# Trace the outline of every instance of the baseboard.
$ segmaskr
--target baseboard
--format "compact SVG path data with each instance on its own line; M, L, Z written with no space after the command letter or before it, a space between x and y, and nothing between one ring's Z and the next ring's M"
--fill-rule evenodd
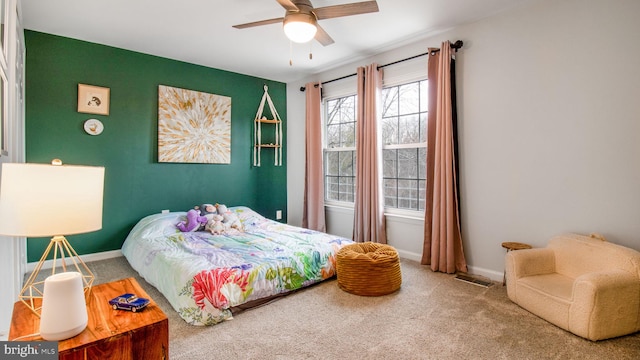
M396 249L398 253L398 256L402 259L406 259L419 262L421 261L421 254L419 254L399 249Z
M102 252L83 255L80 255L80 258L85 262L104 260L123 256L121 250L114 250ZM42 269L51 269L53 265L53 260L48 260L43 263ZM32 263L27 263L27 268L26 266L27 273L33 271L38 262L30 262Z
M500 282L504 281L503 280L504 273L479 267L472 266L468 266L468 273L476 275L478 275L486 277L494 281Z
M468 266L468 274L476 275L488 278L493 281L502 282L503 280L503 273L479 267L472 266ZM400 258L420 262L421 260L421 254L416 253L402 250L400 249L396 249Z

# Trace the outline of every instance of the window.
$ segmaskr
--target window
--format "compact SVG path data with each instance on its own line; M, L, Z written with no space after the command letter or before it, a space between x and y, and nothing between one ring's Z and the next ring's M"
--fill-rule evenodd
M383 88L382 93L382 119L381 124L383 148L383 182L385 207L412 210L424 210L424 206L426 174L426 152L427 110L428 99L427 94L427 80Z
M355 153L356 99L355 95L351 95L326 101L325 112L325 199L335 201L354 202L355 192L355 166L356 162Z
M394 208L407 210L422 211L425 207L427 110L428 98L426 80L422 80L384 88L381 95L382 117L381 121L383 165L383 185L385 208ZM351 95L325 101L325 200L330 201L355 202L355 171L356 159L355 148L356 112L356 95Z

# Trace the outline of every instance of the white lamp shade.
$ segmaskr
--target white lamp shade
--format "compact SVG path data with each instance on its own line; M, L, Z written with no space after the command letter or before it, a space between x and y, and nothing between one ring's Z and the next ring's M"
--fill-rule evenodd
M88 317L84 295L82 276L79 272L64 272L48 276L44 282L44 290L40 323L40 334L44 340L55 341L67 339L76 335L83 331L86 327L88 322Z
M317 31L316 22L315 18L313 15L301 13L296 13L287 15L283 23L283 28L286 36L292 41L298 43L305 43L311 41L314 37Z
M83 233L102 229L104 167L11 163L3 163L1 169L0 200L0 234L18 236L40 237Z

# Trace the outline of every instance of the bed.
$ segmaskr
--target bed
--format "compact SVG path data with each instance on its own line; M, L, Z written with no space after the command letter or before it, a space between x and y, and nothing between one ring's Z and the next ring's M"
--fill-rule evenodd
M244 231L230 231L220 235L214 235L207 231L181 232L175 227L178 222L185 219L186 212L174 212L150 215L140 220L133 228L122 246L122 252L130 264L145 280L158 289L186 322L195 325L213 325L232 318L232 314L335 276L336 254L342 246L353 243L348 239L281 223L265 218L249 208L240 206L228 208L240 218Z

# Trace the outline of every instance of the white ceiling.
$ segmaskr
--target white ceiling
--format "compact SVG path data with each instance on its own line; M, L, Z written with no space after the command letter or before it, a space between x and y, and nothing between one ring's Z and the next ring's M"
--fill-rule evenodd
M326 48L314 41L310 44L290 44L283 32L280 23L241 30L235 29L233 25L284 16L284 9L274 0L22 0L22 20L25 28L187 62L283 82L289 82L362 58L426 37L455 26L479 20L530 0L377 0L380 12L332 19L321 20L320 24L336 42ZM315 7L320 7L362 1L358 0L311 0ZM313 54L312 61L308 56L310 48ZM288 65L291 57L293 65Z

